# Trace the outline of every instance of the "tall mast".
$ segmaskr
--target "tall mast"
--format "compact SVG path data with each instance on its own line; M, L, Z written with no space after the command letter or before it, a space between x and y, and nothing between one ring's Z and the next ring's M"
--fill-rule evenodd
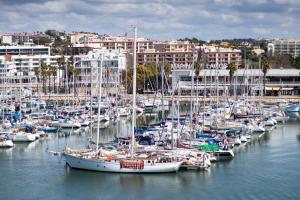
M93 125L93 117L92 119L93 109L92 105L93 99L92 93L93 83L93 73L92 75L93 68L93 64L94 63L90 62L91 63L90 76L90 141L92 141L93 131L92 129Z
M101 54L100 67L100 71L101 72L97 73L98 85L98 108L97 125L97 131L96 148L97 153L99 149L99 142L100 126L100 119L101 105L100 107L101 103L101 95L102 79L102 71L103 57L103 53ZM97 72L99 71L99 63L98 61Z
M193 47L192 54L192 67L191 74L192 72L191 79L192 77L191 83L192 81L191 88L190 104L190 137L192 134L192 128L193 118L192 120L193 116L193 102L194 98L193 100L194 96L194 73L195 69L194 64L195 64L194 55L195 47Z
M134 26L134 36L133 53L133 92L132 90L133 96L133 108L132 121L131 146L131 155L133 155L134 147L135 138L135 134L136 116L136 44L137 32L137 28L138 27Z
M258 80L259 84L259 104L260 112L262 111L261 108L262 99L263 91L263 86L262 88L263 82L263 77L259 75L259 82ZM259 71L263 70L262 69L261 60L261 55L259 55Z
M205 109L206 103L205 105L207 91L206 88L206 72L205 70L203 75L204 77L204 86L203 101L203 121L202 124L203 122L202 127L204 130L205 118Z
M163 58L163 64L161 66L161 85L162 83L161 88L161 93L162 97L161 98L162 114L162 121L166 120L165 119L165 115L164 104L164 56Z
M156 95L158 91L158 66L159 56L157 53L156 58L156 62L155 66L156 74Z
M173 139L174 135L173 136L174 132L174 123L175 107L175 102L174 100L176 87L174 88L172 88L172 122L171 137L171 146L172 150L174 146L173 142L174 144L173 140L174 142L174 137ZM173 66L175 66L175 57L173 57ZM179 124L178 125L179 127Z

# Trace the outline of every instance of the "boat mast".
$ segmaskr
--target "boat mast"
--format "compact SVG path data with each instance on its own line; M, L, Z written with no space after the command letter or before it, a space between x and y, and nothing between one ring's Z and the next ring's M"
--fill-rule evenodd
M191 87L190 104L190 137L192 136L193 128L192 129L193 119L193 108L194 92L194 76L195 66L194 68L195 61L194 59L195 47L193 47L192 54L192 59L191 74L192 72L191 77Z
M258 80L259 84L259 107L260 113L262 113L262 109L261 107L263 92L263 86L262 88L263 84L263 75L262 77L259 73L259 82ZM259 55L259 71L263 70L262 69L261 60L261 55Z
M133 26L134 30L134 36L133 53L133 92L132 90L133 96L133 106L132 121L131 144L131 156L133 156L134 149L135 135L136 116L136 46L137 30L137 26Z
M174 135L174 123L175 107L175 102L174 100L176 87L174 88L172 88L172 122L171 137L171 147L173 150L174 144L174 137L173 139ZM175 66L175 55L173 58L173 66ZM178 86L178 83L177 84Z
M206 90L206 72L205 70L203 75L204 77L204 86L203 101L203 116L202 127L204 130L205 118L205 112L206 112L205 108L206 104L205 105L207 91Z
M161 98L162 114L162 119L163 123L165 120L165 116L164 103L164 66L165 68L164 64L165 66L164 60L164 56L163 58L163 64L161 66Z
M156 95L158 92L158 67L159 55L156 55L156 62L155 66L156 74Z
M101 54L100 67L100 71L101 72L97 73L97 77L99 81L98 82L98 108L97 125L97 131L96 146L96 150L98 153L99 147L99 142L100 126L100 119L101 105L100 107L101 101L101 95L102 79L102 71L103 57L103 53ZM99 71L99 63L98 61L97 72Z
M89 112L90 110L90 141L92 141L93 132L92 128L93 130L92 126L93 128L93 117L92 119L93 109L92 105L93 99L92 93L93 83L93 75L92 73L93 69L93 65L91 61L90 64L91 62L90 77L90 105L89 110L90 108Z

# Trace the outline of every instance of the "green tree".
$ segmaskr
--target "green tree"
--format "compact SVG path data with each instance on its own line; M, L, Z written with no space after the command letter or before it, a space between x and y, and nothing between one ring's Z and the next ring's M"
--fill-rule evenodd
M52 75L53 79L53 92L55 93L57 92L56 85L57 68L57 67L50 65L48 65L48 71L49 75L48 73L49 79L49 90L50 88L50 78Z
M37 80L36 85L37 83L36 87L37 85L37 91L39 91L39 85L41 72L40 67L36 67L33 69Z
M230 95L232 95L232 90L233 92L232 85L234 74L237 69L236 63L232 62L227 66L227 70L229 70L230 87L231 93L230 91Z
M41 72L40 70L43 86L43 91L46 95L47 94L46 85L46 83L48 75L48 66L45 62L44 64L44 61L41 61Z
M196 87L197 95L198 97L198 88L200 76L200 72L202 68L201 58L202 57L198 56L197 60L196 60L194 68L196 77L196 83L197 89Z
M76 88L78 78L80 74L80 69L73 69L73 75L74 81L73 88L74 96L78 94L78 93L77 86Z
M166 82L167 80L168 84L170 80L171 71L172 72L171 68L171 64L167 63L169 64L165 64L164 67L164 71L167 78Z
M296 57L296 58L292 60L292 63L293 67L298 68L296 69L300 69L300 56Z
M266 77L268 70L272 68L270 63L267 57L265 56L263 56L261 61L262 67L263 77L263 81L264 95L266 95Z
M51 91L51 80L52 70L52 66L51 65L47 65L47 69L48 83L48 88L49 94Z
M33 41L34 44L43 45L45 45L51 43L51 40L49 38L45 37L40 37L42 38L34 38Z
M69 94L71 91L70 83L73 81L73 75L74 69L73 62L69 60L68 59L67 66L67 70L66 74L67 72L66 76L67 75L66 79L67 77L68 92Z
M59 78L58 93L61 89L61 82L63 82L64 83L64 87L65 89L65 66L66 64L64 55L61 55L57 60L58 64L59 76L58 74ZM59 73L62 72L62 74ZM61 79L62 77L62 81Z

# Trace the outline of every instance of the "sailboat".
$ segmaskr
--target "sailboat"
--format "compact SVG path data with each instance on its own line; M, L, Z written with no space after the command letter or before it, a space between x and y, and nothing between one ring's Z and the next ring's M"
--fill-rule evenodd
M13 142L12 141L12 140L7 137L0 136L0 148L9 148L14 146Z
M135 137L134 133L136 116L136 47L137 27L134 27L134 45L133 64L134 68L133 75L133 104L132 123L130 152L120 151L110 151L102 149L99 149L99 129L100 121L98 117L97 137L96 146L96 150L89 149L85 150L74 150L66 148L62 155L64 156L66 162L71 168L75 168L89 170L105 172L128 173L155 173L174 172L178 171L182 163L183 162L169 155L163 153L157 152L155 154L151 153L142 152L138 154L134 152L135 144ZM100 75L96 76L100 78L98 82L98 94L101 98L102 75L102 58L100 64ZM100 115L100 104L101 100L98 97L98 115Z

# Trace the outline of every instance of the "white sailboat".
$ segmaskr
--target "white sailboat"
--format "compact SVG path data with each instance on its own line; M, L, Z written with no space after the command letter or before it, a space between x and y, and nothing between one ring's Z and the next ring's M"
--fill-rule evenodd
M80 128L81 126L82 125L78 122L71 120L70 120L64 119L66 120L61 120L63 121L59 122L58 126L62 128Z
M14 146L13 142L11 142L13 141L7 138L4 138L0 137L0 148L9 148Z
M83 150L75 151L67 148L63 153L66 162L70 167L74 168L97 171L106 172L131 173L155 173L172 172L176 172L180 167L182 163L181 161L175 161L174 158L163 156L157 156L154 158L150 155L143 154L143 156L137 156L134 152L135 140L134 131L136 116L136 47L137 27L134 27L134 49L133 64L134 68L133 73L133 108L132 121L131 152L126 154L120 152L114 155L106 155L101 152L101 148L99 151L99 127L100 121L98 117L97 137L96 146L96 150ZM102 68L102 60L101 58L100 67L100 79L98 82L98 94L101 98ZM100 108L100 102L100 98L98 98L98 108ZM100 109L98 111L98 115L100 115Z
M10 135L12 137L12 141L15 142L32 142L36 140L37 139L37 135L31 133L27 133L20 131L13 133Z
M63 155L68 165L74 168L89 170L105 172L131 173L157 173L170 172L174 172L178 171L181 165L181 162L170 162L166 160L168 159L162 158L151 159L139 158L132 158L128 157L122 158L114 158L110 156L96 155L94 151L89 153L84 153L84 151L80 152L71 150L67 148Z

